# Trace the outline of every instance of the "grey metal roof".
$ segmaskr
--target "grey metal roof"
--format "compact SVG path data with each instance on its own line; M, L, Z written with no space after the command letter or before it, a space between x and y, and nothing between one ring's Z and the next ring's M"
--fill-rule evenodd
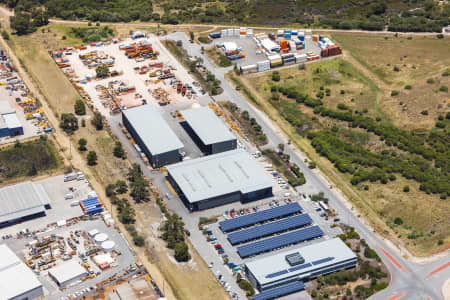
M3 114L2 116L5 122L7 128L15 128L22 127L22 125L17 117L16 113L11 113L7 114Z
M45 211L44 206L50 203L50 200L42 185L29 181L6 187L0 189L0 223L26 216Z
M198 158L167 166L168 172L177 183L189 202L193 203L213 197L239 191L246 193L266 188L272 187L273 183L263 168L244 150L238 149L204 157Z
M186 121L205 145L206 145L233 140L237 139L236 138L225 125L216 115L209 107L199 107L182 111L181 113Z
M3 244L0 247L0 299L11 299L42 286L42 285L31 270L20 260L9 247Z
M0 114L5 114L14 113L15 111L11 106L7 100L1 100L0 103Z
M156 109L148 104L128 109L123 111L123 113L131 124L136 132L150 151L152 155L155 155L181 149L185 146L182 143Z
M60 284L64 284L66 282L76 278L83 275L87 274L87 270L76 261L74 260L70 260L50 269L49 272Z
M294 276L303 277L300 275L310 273L314 270L339 263L347 260L356 259L356 255L345 244L340 238L334 238L302 247L282 252L246 263L246 267L248 268L258 281L262 285ZM290 265L286 260L286 256L298 252L305 260L303 264L295 266Z

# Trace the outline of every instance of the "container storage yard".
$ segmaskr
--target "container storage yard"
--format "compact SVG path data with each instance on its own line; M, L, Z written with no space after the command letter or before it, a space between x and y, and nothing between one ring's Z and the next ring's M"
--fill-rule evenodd
M209 38L213 41L214 45L223 51L224 55L239 66L242 73L245 74L265 71L273 68L317 60L323 57L328 57L342 54L341 48L328 38L318 35L312 35L311 30L278 30L269 34L263 33L254 34L252 29L242 27L239 29L226 29L216 32L209 33Z

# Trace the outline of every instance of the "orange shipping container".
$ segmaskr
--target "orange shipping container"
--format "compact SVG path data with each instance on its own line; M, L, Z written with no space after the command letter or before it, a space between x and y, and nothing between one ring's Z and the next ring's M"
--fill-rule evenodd
M288 48L288 44L287 40L281 40L280 42L280 46L282 49L286 49Z
M313 35L312 38L312 39L314 42L318 42L318 36L317 35Z

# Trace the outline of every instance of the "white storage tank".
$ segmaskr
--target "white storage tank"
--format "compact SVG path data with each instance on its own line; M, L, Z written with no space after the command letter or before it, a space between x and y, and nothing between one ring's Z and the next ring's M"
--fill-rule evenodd
M116 242L109 240L108 240L101 243L101 247L103 250L107 252L111 252L113 249L114 251L115 243Z
M100 234L95 235L94 239L96 243L100 244L106 241L108 238L107 234L103 233L98 233Z

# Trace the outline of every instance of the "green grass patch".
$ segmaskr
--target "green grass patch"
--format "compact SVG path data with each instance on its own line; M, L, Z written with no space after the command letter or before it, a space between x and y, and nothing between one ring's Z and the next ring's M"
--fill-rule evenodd
M61 164L61 160L57 153L55 146L45 138L23 143L17 142L15 145L0 149L0 178L2 181L25 176L32 176L37 175L43 172L59 168Z

